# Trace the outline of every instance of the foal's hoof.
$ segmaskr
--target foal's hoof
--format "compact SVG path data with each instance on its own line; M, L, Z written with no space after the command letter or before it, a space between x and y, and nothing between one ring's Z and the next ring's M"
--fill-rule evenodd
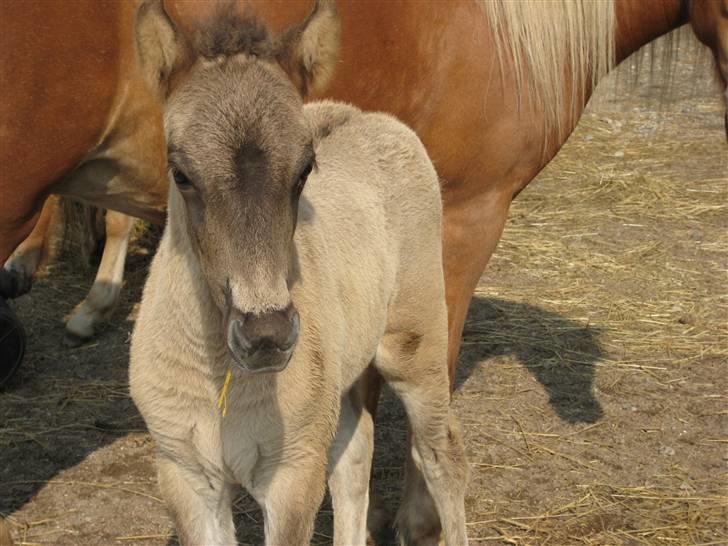
M66 330L64 335L63 342L64 345L69 348L77 348L85 343L90 340L90 338L79 335L70 331Z
M26 335L21 323L13 311L7 304L4 299L0 296L0 387L6 384L15 373L23 360L26 342Z
M398 543L393 520L391 516L391 512L387 510L382 498L374 492L370 492L370 499L367 517L367 546L387 546Z

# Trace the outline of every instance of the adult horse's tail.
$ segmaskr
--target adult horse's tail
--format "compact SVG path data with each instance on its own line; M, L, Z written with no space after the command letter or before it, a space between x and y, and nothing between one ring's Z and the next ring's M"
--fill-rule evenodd
M563 127L562 116L564 104L570 107L573 121L579 116L584 97L613 66L615 62L615 0L576 0L544 3L540 0L478 0L491 25L495 37L501 69L505 66L514 71L520 96L536 97L545 115L547 126L552 127L560 137L571 128Z

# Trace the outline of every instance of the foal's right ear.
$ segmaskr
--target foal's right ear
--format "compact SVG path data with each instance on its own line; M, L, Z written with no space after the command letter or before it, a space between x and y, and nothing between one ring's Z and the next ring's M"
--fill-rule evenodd
M174 74L182 65L187 52L187 48L183 37L166 11L162 0L143 0L138 9L135 24L135 35L137 59L142 69L146 82L159 97L164 100L168 97L171 89L170 82Z

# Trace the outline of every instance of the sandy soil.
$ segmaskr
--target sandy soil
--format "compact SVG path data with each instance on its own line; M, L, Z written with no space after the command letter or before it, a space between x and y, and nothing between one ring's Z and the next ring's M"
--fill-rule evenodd
M602 85L575 133L556 160L515 202L500 246L482 278L466 326L454 406L465 427L472 475L467 502L469 533L473 544L728 544L727 358L728 162L718 92L686 62L678 66L674 87L661 98L660 73L631 87ZM61 262L36 282L32 293L13 303L30 334L26 360L15 383L0 395L0 513L7 517L18 545L174 544L170 523L154 482L153 446L127 392L128 341L152 245L149 237L136 243L129 260L122 304L94 342L73 350L62 346L63 316L84 296L94 274ZM399 403L387 394L378 423L374 487L392 513L396 510L403 472L406 427ZM241 542L261 543L261 513L247 496L237 502ZM323 507L315 541L330 543L331 510Z

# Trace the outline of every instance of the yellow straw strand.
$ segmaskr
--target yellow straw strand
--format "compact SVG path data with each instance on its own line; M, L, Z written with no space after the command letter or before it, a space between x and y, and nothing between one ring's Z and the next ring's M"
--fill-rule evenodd
M231 370L230 366L227 370L225 380L219 397L217 403L218 408L222 408L222 416L225 417L227 412L227 393L229 386L231 378Z

